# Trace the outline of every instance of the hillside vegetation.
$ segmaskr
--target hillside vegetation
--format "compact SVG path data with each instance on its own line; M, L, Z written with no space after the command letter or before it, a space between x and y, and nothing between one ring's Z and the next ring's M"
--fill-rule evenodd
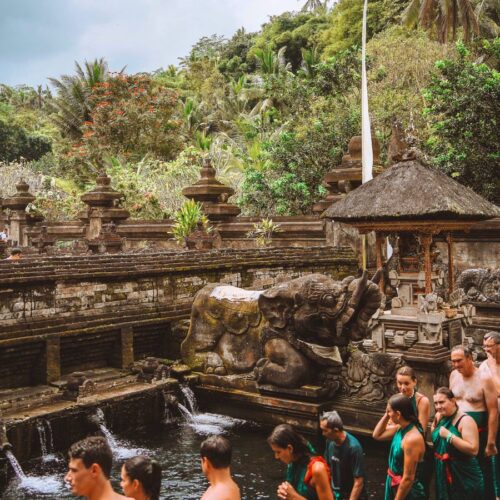
M12 164L21 163L25 177L32 176L38 187L38 200L34 208L53 218L73 217L79 208L79 194L91 186L99 170L108 169L115 187L126 195L124 203L134 218L168 218L183 204L181 189L197 179L201 157L210 155L221 180L235 188L235 198L244 214L266 216L308 214L313 204L324 196L323 175L339 163L351 136L360 134L360 52L362 1L340 0L336 3L307 0L303 10L271 17L258 33L249 33L241 28L229 39L214 35L200 39L178 65L154 72L131 75L117 67L111 72L104 58L75 64L75 74L51 77L49 86L0 86L0 168L4 173L0 196L12 194L16 169ZM393 119L397 116L431 164L499 205L500 201L500 165L497 121L500 114L499 40L498 35L499 15L495 2L486 0L476 3L460 2L455 25L443 12L423 12L419 0L371 0L369 14L368 68L370 109L373 131L381 143L384 162Z

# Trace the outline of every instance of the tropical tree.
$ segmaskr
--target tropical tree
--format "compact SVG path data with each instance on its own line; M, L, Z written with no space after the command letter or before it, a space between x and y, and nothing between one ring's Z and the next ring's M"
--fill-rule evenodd
M104 58L100 58L91 62L85 61L83 67L75 61L76 75L63 75L59 79L53 78L49 78L50 83L55 87L57 93L57 97L51 101L50 106L53 112L52 118L55 124L60 130L62 135L71 139L79 139L82 135L82 126L84 122L89 120L92 110L92 106L89 100L90 93L96 84L104 82L108 77L108 66Z
M302 8L301 7L301 11L306 12L312 12L323 11L327 10L328 0L306 0L306 1Z
M412 27L419 25L425 29L433 31L441 43L447 42L451 31L452 40L456 40L456 31L459 26L463 27L464 38L465 42L470 41L473 33L479 34L479 24L475 14L473 5L470 0L412 0L404 12L404 19L407 26Z

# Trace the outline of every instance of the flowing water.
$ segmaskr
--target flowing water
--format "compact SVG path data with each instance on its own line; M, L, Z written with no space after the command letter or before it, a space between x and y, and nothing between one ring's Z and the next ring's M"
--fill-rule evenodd
M232 442L234 450L232 472L241 489L243 499L252 500L276 499L276 488L284 478L285 466L275 460L266 440L269 430L265 430L251 423L225 416L207 413L199 413L192 416L191 420L180 421L179 425L161 430L153 434L128 436L126 441L111 434L118 445L128 450L132 456L138 451L154 458L162 464L163 476L161 495L162 500L198 500L208 485L202 474L200 463L199 448L208 431L207 426L213 426L212 430L218 433L223 432ZM0 498L4 500L68 500L74 498L62 481L67 470L65 461L45 463L39 459L24 464L24 479L17 477L13 478ZM383 497L383 484L385 477L387 451L367 440L364 444L367 457L367 469L370 498L378 500ZM119 492L120 467L124 459L117 456L115 448L115 463L112 473L112 481L115 488Z
M99 408L96 412L95 418L103 435L106 439L113 453L115 459L124 459L143 454L147 454L145 449L133 447L128 441L119 439L109 430L106 424L104 412Z
M53 453L54 448L53 443L53 438L51 425L49 420L41 419L36 422L37 429L39 436L40 446L42 454L42 461L47 462L59 460L59 457Z

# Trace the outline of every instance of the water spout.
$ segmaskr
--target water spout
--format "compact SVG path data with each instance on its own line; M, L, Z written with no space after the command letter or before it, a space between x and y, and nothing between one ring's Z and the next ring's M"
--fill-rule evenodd
M198 411L196 399L195 395L191 388L187 385L181 385L181 391L183 394L187 408L188 408L191 414L196 414Z
M18 478L22 480L26 478L26 475L23 470L16 458L10 450L6 450L5 454Z
M103 410L98 408L95 414L88 417L90 421L97 425L107 441L115 457L122 459L130 458L137 455L144 454L145 450L138 448L134 448L128 445L128 443L115 437L111 430L107 427Z

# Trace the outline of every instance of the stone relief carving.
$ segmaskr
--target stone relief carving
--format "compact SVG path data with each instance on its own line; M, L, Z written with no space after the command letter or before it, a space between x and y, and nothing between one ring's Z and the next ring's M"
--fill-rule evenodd
M463 289L465 295L464 302L489 302L500 303L500 269L493 270L477 268L478 269L467 269L460 274L457 280L457 288Z
M395 385L395 378L396 372L403 364L400 358L389 354L381 353L373 353L367 354L356 348L351 354L343 371L343 391L351 398L359 400L372 402L385 400L398 391Z
M320 370L342 366L339 347L344 348L349 342L362 340L368 335L370 317L380 308L382 297L378 286L367 278L366 274L360 278L349 277L339 282L325 275L312 274L282 283L263 292L252 292L225 285L208 285L197 294L193 306L189 333L181 347L181 351L184 361L194 369L221 375L253 372L258 383L287 388L296 388L314 381Z

